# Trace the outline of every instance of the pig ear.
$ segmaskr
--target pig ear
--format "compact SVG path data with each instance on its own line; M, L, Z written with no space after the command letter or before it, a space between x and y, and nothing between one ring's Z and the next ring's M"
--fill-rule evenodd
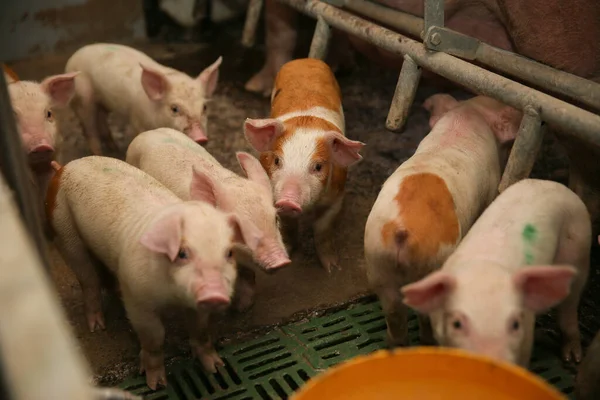
M205 87L205 97L211 97L216 89L218 81L219 75L219 68L222 62L222 56L220 56L213 64L209 66L201 72L197 78Z
M261 185L271 193L272 190L271 184L268 176L266 172L258 160L254 157L248 153L244 152L236 152L236 156L239 163L249 179Z
M523 115L521 111L509 106L506 106L496 114L495 113L491 128L498 140L501 144L505 144L515 141Z
M75 78L80 72L73 72L71 73L51 76L43 80L40 84L42 89L51 99L53 104L63 107L69 103L75 92Z
M333 161L343 167L348 167L360 161L362 157L359 152L365 144L361 142L350 140L338 132L334 131L330 131L325 134L325 139L330 148L333 157Z
M254 119L246 118L244 125L244 133L246 138L255 150L261 152L271 151L275 140L284 133L284 126L282 122L276 119Z
M228 199L228 195L216 181L203 172L198 170L194 167L192 167L192 179L190 187L190 196L193 200L202 201L210 204L213 206L222 210L230 210L230 205Z
M176 259L179 249L182 237L182 223L181 216L176 213L172 212L160 218L149 227L143 234L140 239L140 243L148 249L154 252L161 253L167 255L172 262Z
M565 265L561 266L555 265L539 266L525 267L514 274L513 281L517 289L522 294L525 307L536 313L543 312L551 308L559 303L569 295L572 281L577 272L575 268Z
M459 103L455 98L450 95L446 94L436 94L431 96L424 101L423 106L430 114L430 119L429 121L430 129L432 129L440 118L449 111L456 107Z
M161 100L170 89L170 83L166 78L163 73L150 68L142 63L139 63L142 69L141 82L143 88L148 97L152 100L156 101Z
M244 218L240 218L235 214L229 214L228 221L234 232L234 241L248 246L252 252L256 251L260 242L264 236L263 232L250 221Z
M401 292L404 296L403 303L421 313L426 314L435 311L443 306L448 296L454 289L456 285L456 281L454 277L444 272L437 271L414 283L405 286L401 288Z
M2 66L7 84L13 83L19 81L19 78L15 71L13 70L5 64L3 62Z

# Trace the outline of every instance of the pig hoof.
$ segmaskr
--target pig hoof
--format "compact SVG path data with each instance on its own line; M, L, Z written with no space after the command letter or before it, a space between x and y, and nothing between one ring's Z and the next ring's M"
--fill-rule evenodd
M201 363L206 371L212 373L217 373L217 367L226 365L225 364L217 353L213 351L213 352L206 354L198 354Z
M167 385L167 381L166 377L165 368L161 366L161 368L149 370L146 370L146 379L147 385L151 390L156 390L159 385L166 387Z
M88 313L87 317L88 325L90 332L94 332L98 329L104 330L105 328L105 323L102 311L98 311L96 312Z
M582 349L579 340L573 340L575 341L570 341L564 344L562 350L563 356L563 360L570 363L571 362L580 363L582 358Z
M256 74L245 84L244 89L250 92L261 94L265 97L269 97L271 93L274 81L274 77L269 68L265 67Z

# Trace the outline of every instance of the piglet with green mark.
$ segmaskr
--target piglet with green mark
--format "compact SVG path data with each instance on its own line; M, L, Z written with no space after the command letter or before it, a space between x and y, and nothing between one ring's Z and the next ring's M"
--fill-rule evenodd
M562 354L565 361L581 362L582 352L578 322L578 306L582 290L587 280L591 240L591 221L585 205L576 194L561 184L550 181L527 179L514 184L497 197L472 227L456 250L447 260L441 269L414 283L403 287L404 303L421 313L429 314L436 340L442 345L460 348L524 366L528 365L532 351L535 315L558 306L557 317L563 340Z

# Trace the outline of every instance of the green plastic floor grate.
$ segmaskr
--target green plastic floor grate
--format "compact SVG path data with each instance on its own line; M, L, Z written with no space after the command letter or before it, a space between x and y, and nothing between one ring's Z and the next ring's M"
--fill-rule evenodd
M324 316L314 318L307 322L294 323L277 329L257 339L229 345L218 351L227 366L215 374L206 374L198 361L187 360L174 363L167 371L168 388L154 392L147 388L144 376L137 375L123 382L120 387L149 400L267 400L286 399L309 379L328 368L358 355L367 354L386 347L385 340L386 327L380 304L375 298L371 297L351 305L346 309L329 313ZM571 399L573 390L573 375L564 368L560 359L555 355L558 345L553 338L546 337L536 343L530 369L548 381ZM411 345L418 344L418 324L415 316L411 315L409 322L409 334Z

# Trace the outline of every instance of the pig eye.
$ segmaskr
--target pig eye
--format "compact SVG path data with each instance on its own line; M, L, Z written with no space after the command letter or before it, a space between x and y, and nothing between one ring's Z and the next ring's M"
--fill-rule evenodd
M179 106L175 105L171 105L171 110L173 114L178 114L180 111Z
M180 248L177 255L177 259L180 260L187 260L189 257L189 255L186 249L182 248Z
M516 320L513 320L510 326L510 327L513 332L517 332L520 328L520 324L519 320L515 319Z
M51 110L46 110L46 118L48 121L52 121L53 119L53 114Z
M277 156L275 156L274 160L274 164L277 166L281 165L280 164L280 158Z
M203 112L206 112L207 111L207 107L206 103L203 107Z
M227 259L231 259L233 256L233 251L234 250L230 249L229 250L227 253Z
M462 322L459 320L454 320L452 324L453 328L457 330L463 329L462 328Z
M322 164L320 163L316 163L314 167L314 169L316 172L320 172L322 169Z

